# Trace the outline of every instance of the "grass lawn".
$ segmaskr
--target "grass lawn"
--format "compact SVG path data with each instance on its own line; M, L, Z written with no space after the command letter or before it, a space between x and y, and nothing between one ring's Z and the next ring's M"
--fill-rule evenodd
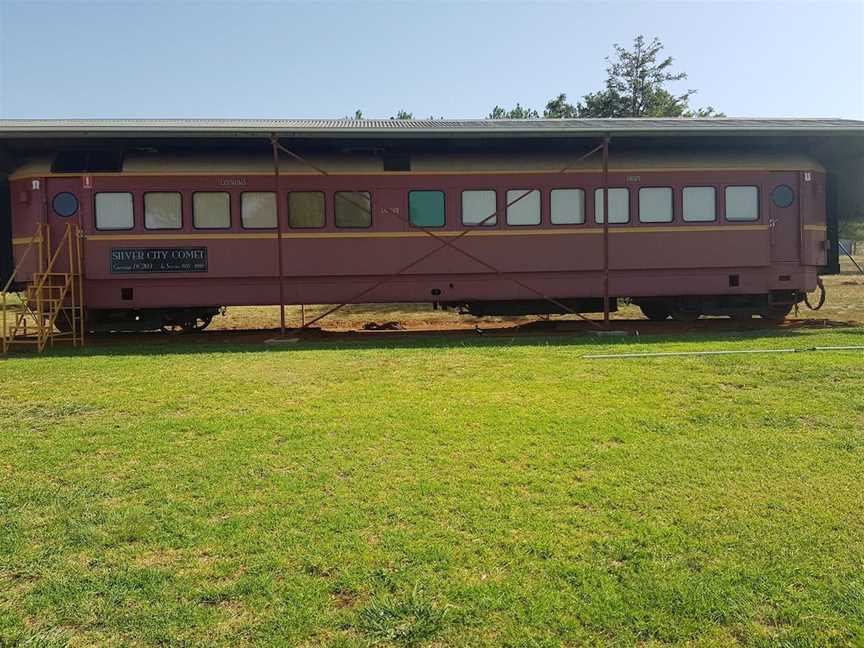
M695 357L607 361L581 358L590 352L864 344L863 328L676 339L482 338L296 344L274 348L214 345L93 348L0 360L0 646L183 645L363 646L373 644L448 646L727 645L780 646L864 645L864 352Z

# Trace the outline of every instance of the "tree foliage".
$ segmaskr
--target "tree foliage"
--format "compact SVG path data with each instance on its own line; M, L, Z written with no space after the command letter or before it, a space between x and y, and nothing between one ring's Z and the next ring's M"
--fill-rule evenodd
M688 103L697 90L689 89L681 94L674 94L666 88L666 84L686 80L687 73L673 71L674 60L671 56L661 57L664 46L656 36L648 43L643 35L637 35L630 50L615 43L613 57L607 57L607 79L603 90L585 95L575 108L579 117L685 117L694 116L703 117L718 116L712 107L692 111Z
M538 119L540 116L537 110L523 107L517 102L516 106L512 110L507 110L500 106L496 105L487 117L487 119Z
M631 50L615 44L613 56L607 58L607 76L604 89L584 95L580 101L575 104L568 102L566 93L562 93L548 101L543 113L544 118L641 117L720 117L724 115L715 111L713 107L691 109L689 103L696 90L689 89L679 95L674 93L665 86L687 79L687 73L673 71L674 60L671 56L662 57L663 44L656 36L648 43L642 34L635 37ZM487 119L500 119L504 118L523 119L540 117L535 109L522 108L518 102L515 108L509 112L497 105Z
M567 102L567 96L564 92L556 97L548 101L544 110L544 118L573 118L578 116L576 107Z

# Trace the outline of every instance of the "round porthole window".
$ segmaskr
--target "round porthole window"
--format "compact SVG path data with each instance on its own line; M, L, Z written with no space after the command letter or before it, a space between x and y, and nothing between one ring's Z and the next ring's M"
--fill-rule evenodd
M78 199L71 193L65 191L54 196L52 203L53 211L59 216L64 217L70 217L75 214L78 208Z
M772 190L771 199L774 205L780 208L785 208L790 206L794 200L794 191L787 185L779 185Z

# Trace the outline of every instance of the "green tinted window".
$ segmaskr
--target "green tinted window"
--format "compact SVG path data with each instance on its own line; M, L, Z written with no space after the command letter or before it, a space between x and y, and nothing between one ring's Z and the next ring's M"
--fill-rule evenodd
M440 227L445 225L445 197L444 192L438 191L413 191L409 193L409 202L410 224L420 227Z
M325 201L323 192L311 191L289 192L289 227L294 228L320 228L325 226Z
M371 193L360 191L335 192L335 226L340 227L353 227L366 228L371 226Z

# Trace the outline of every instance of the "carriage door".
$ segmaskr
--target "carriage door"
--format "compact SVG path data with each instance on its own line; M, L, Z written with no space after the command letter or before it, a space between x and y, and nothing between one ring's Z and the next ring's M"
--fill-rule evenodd
M772 262L800 262L800 204L798 194L798 173L791 173L773 173L770 184L765 185L768 195L769 225L771 229Z
M64 241L68 223L82 225L82 183L81 178L56 178L52 177L46 179L47 209L47 221L50 234L51 254L57 253L53 271L58 272L69 272L69 243ZM72 239L73 251L77 240ZM57 249L63 241L62 249Z

